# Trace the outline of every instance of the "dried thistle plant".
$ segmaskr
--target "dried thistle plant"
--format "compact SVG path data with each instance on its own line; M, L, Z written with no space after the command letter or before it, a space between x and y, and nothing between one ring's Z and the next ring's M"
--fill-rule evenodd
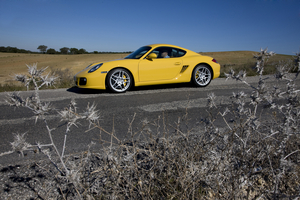
M56 129L50 128L45 117L53 109L51 104L46 102L42 102L39 96L39 89L43 86L52 86L57 78L49 74L44 75L47 67L40 69L37 68L37 64L27 65L28 71L28 75L16 75L15 79L23 83L28 89L31 83L34 87L34 93L29 97L25 99L17 92L9 93L6 101L10 106L21 107L25 107L31 110L36 117L35 122L39 119L43 120L47 129L47 134L51 142L50 144L45 144L37 143L36 145L32 145L26 142L26 134L14 134L14 141L11 143L12 151L2 153L1 156L16 152L23 156L25 151L33 150L33 147L40 149L40 151L46 155L63 177L75 186L76 191L80 185L80 176L78 176L81 170L81 167L73 164L64 157L66 146L67 134L72 126L78 127L80 119L84 119L90 122L90 126L97 123L99 119L99 113L96 109L96 104L88 105L86 111L81 114L77 113L76 101L72 99L69 105L70 106L61 111L57 111L62 121L66 121L67 126L63 143L62 153L60 152L54 142L52 132ZM54 148L54 153L48 149L50 147ZM57 157L59 162L55 157Z
M19 152L23 157L24 155L24 151L29 151L32 146L28 143L26 141L26 133L22 133L24 134L14 134L14 141L12 142L11 143L12 148L14 152Z
M255 60L256 58L256 66L257 72L260 76L263 75L264 66L267 61L269 58L270 57L275 55L275 52L268 52L268 48L262 49L261 47L260 53L259 53L255 55L254 56Z
M281 90L280 88L275 86L270 88L266 86L264 77L262 75L264 68L264 64L269 57L275 54L261 49L260 53L254 56L257 60L257 72L259 76L258 86L248 84L243 80L232 70L225 76L240 81L251 87L253 90L250 96L250 103L248 107L244 102L245 95L233 94L233 104L234 124L230 125L230 121L223 116L230 115L226 109L224 113L219 112L227 126L231 140L234 145L228 149L216 150L227 157L226 162L231 160L236 165L222 165L222 161L217 165L224 167L228 177L232 177L235 182L231 185L225 184L217 185L222 194L233 190L238 191L234 194L228 194L227 198L251 198L255 197L266 198L276 198L282 195L298 195L300 191L295 188L298 182L292 176L300 174L296 172L299 159L299 148L296 147L299 145L299 128L300 124L299 111L299 90L296 86L294 81L298 74L296 74L294 79L288 77L289 68L286 62L280 62L277 66L277 71L273 78L279 81L286 81L286 89ZM225 182L226 176L215 175L218 181ZM258 111L259 105L265 117L269 115L266 119L259 116ZM293 185L293 190L283 189L287 185ZM264 183L263 189L260 189L259 183ZM296 58L295 63L295 69L299 65ZM286 160L290 155L294 156L287 162ZM220 167L217 172L222 174ZM222 146L222 140L217 146ZM264 179L268 176L268 180Z

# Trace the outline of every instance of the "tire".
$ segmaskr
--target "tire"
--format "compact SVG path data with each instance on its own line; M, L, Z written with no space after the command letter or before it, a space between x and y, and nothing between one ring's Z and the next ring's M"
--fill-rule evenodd
M133 79L132 76L128 70L122 68L118 68L110 71L107 76L107 83L106 83L109 90L113 91L111 92L120 93L125 92L130 89L133 83Z
M211 82L212 78L212 71L210 67L204 64L198 64L194 69L192 75L192 81L196 86L201 87L206 87Z

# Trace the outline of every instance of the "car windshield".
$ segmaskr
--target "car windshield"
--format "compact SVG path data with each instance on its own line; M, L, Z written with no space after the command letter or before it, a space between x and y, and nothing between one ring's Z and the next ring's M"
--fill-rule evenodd
M145 46L143 47L142 47L135 51L129 55L124 58L126 59L138 59L140 58L152 48L149 46Z

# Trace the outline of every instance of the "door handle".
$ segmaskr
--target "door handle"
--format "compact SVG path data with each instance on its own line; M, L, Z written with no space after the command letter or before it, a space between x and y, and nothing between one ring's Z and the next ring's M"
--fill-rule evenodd
M180 65L182 63L180 62L175 62L175 65Z

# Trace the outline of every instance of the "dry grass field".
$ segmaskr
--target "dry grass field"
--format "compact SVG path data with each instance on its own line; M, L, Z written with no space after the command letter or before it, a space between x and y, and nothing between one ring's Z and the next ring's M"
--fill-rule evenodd
M258 54L258 52L250 51L228 51L226 52L214 52L200 53L203 55L207 55L212 57L216 59L221 65L221 77L224 77L224 72L228 73L231 68L235 71L238 72L241 70L245 70L247 72L247 76L252 76L257 75L255 68L256 60L252 56ZM277 54L276 55L270 58L267 62L265 66L265 69L264 74L271 74L275 73L276 69L276 65L281 61L286 62L290 61L294 59L293 56L289 55ZM291 67L292 67L292 63L289 63Z
M87 66L92 63L112 60L124 58L127 54L91 54L69 55L61 55L39 54L11 53L0 53L0 84L12 83L12 76L15 74L26 73L26 64L30 64L37 63L39 68L49 66L49 68L53 70L58 69L65 70L63 69L68 69L74 74ZM233 51L229 52L212 52L200 53L203 55L207 55L215 58L222 66L221 71L221 75L223 72L227 72L232 68L237 71L238 70L243 69L247 71L249 76L250 75L254 74L255 59L253 59L253 55L258 52L246 51ZM278 61L291 59L294 57L287 55L280 55L280 54L271 58L268 63L270 64L266 66L266 73L272 73L272 70Z
M27 68L25 64L29 64L38 63L39 68L48 66L52 69L68 69L72 72L75 73L79 71L87 66L92 63L117 59L124 58L127 54L91 54L69 55L61 55L39 54L33 54L11 53L0 53L0 84L7 83L11 82L14 74L26 73Z

